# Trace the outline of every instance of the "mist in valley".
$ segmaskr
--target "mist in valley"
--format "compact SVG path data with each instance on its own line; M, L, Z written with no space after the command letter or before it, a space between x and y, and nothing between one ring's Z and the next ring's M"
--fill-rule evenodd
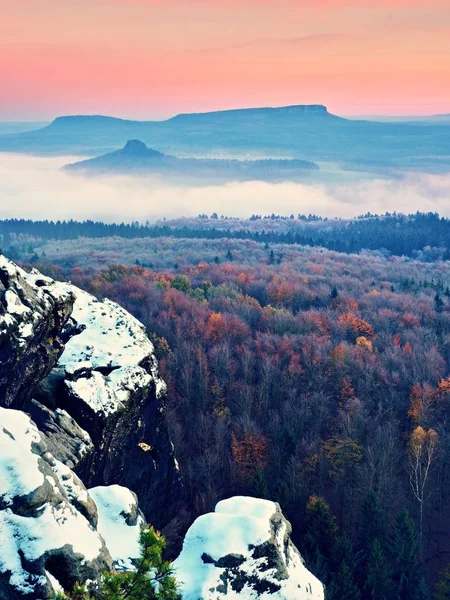
M368 212L381 213L388 211L411 213L417 210L438 212L443 216L450 216L450 174L429 174L414 172L405 173L394 179L345 175L346 179L299 183L241 182L199 186L171 184L146 175L86 177L61 171L63 165L78 160L75 156L43 157L13 154L0 154L0 195L1 217L6 218L102 220L107 222L154 221L164 218L189 217L211 212L244 218L254 214L270 214L274 212L283 215L312 213L322 216L347 218Z

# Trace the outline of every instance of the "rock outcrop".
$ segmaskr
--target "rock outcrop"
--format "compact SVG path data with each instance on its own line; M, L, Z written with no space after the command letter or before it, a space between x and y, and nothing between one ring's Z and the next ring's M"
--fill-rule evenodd
M0 255L0 405L21 408L30 397L35 387L51 370L56 363L64 347L64 328L72 310L73 298L70 288L61 284L53 283L50 287L37 275L30 284L27 273Z
M74 468L87 486L119 484L132 489L140 499L140 505L147 519L157 528L165 526L175 515L182 495L180 476L164 420L164 396L167 388L159 375L153 347L143 325L117 304L108 300L99 301L91 295L67 284L75 299L71 320L73 328L79 333L69 339L56 367L40 389L39 401L47 406L55 406L65 411L92 440L94 450L85 452ZM68 446L64 443L57 455L63 461ZM47 421L45 432L51 426Z
M97 529L105 541L114 562L114 566L117 571L129 570L133 568L133 559L139 557L141 551L139 542L141 530L146 524L144 515L139 508L137 496L127 488L117 485L101 486L89 489L89 494L95 502L98 513L98 522Z
M88 487L117 484L131 488L141 499L141 507L147 519L159 529L167 525L174 516L182 498L181 480L164 419L164 396L167 388L159 375L153 347L142 324L117 304L108 300L101 301L70 284L56 282L35 270L27 273L0 255L0 406L19 408L30 414L40 430L55 458L76 471Z
M181 584L181 593L183 600L220 600L224 599L263 600L324 600L323 585L305 567L301 556L290 539L291 525L282 515L279 505L273 502L246 497L235 497L218 503L214 512L199 517L187 532L182 552L174 564L175 573Z
M103 539L97 530L98 515L96 505L79 479L70 469L55 459L48 451L37 428L22 411L0 408L0 597L4 600L15 600L26 596L29 600L53 598L60 584L69 590L78 581L98 578L102 572L111 568L113 561Z

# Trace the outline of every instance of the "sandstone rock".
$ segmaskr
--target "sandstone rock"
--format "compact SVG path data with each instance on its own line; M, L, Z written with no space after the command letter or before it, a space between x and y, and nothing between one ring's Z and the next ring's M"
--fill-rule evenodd
M0 405L21 408L30 397L34 388L50 371L56 363L64 347L64 329L72 309L73 299L72 291L60 283L49 286L37 276L30 282L26 273L0 254Z
M25 597L31 600L54 598L58 583L70 590L77 580L97 579L105 570L111 569L113 561L101 535L96 531L97 511L95 504L84 486L74 473L49 453L35 425L23 412L11 409L0 408L0 548L0 597L13 600Z
M324 600L323 585L306 568L302 558L290 539L291 526L283 516L278 504L266 500L244 497L235 497L218 503L214 512L199 517L187 532L182 552L174 564L175 574L181 583L181 593L183 600L231 600L239 598L245 600Z

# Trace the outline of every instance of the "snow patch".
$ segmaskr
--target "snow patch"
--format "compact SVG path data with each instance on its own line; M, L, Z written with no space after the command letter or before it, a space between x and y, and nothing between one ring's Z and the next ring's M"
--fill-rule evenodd
M133 570L133 559L140 557L140 546L139 541L141 529L146 525L144 519L138 514L134 525L129 525L126 520L127 516L137 510L137 499L129 489L118 485L100 486L90 489L89 493L96 504L98 512L98 531L103 537L118 570Z

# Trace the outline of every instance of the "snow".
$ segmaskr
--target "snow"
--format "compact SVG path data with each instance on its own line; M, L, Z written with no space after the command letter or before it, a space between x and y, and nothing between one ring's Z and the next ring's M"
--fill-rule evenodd
M66 381L66 385L71 391L85 402L97 413L106 416L114 413L121 408L125 406L133 392L137 389L149 386L152 380L151 376L141 367L135 366L116 369L109 376L105 376L98 372L94 371L86 377L81 377L74 381Z
M78 325L85 326L84 331L70 339L60 360L60 365L70 369L77 366L73 364L89 360L94 368L103 367L119 367L136 365L153 354L154 348L147 336L144 325L117 304L107 299L100 301L88 293L68 284L76 296L72 317Z
M9 551L0 553L0 573L9 573L9 583L23 594L31 593L36 584L43 583L44 575L37 575L27 571L26 567L27 561L36 561L48 551L62 548L67 545L72 545L74 552L81 555L84 561L94 560L103 549L103 540L90 525L86 518L67 501L62 492L65 487L68 494L83 500L82 494L87 492L77 482L74 474L45 451L45 446L35 425L22 411L0 408L0 498L4 508L0 512L0 548L5 548ZM13 512L16 501L21 497L26 496L39 488L43 489L30 506L24 501L29 510L24 515ZM46 481L50 484L50 488L43 488ZM42 469L47 465L47 476ZM37 499L42 504L34 505ZM53 475L50 468L53 464Z
M45 502L37 516L31 517L20 516L7 509L0 511L0 547L8 548L8 552L0 554L0 572L11 572L10 584L25 594L36 583L36 579L22 566L21 555L27 560L31 561L36 560L50 550L61 548L67 544L72 545L75 552L83 555L84 560L94 560L100 552L102 547L102 542L99 536L89 525L85 517L64 501L55 507Z
M117 304L107 299L100 301L91 295L69 284L64 285L76 296L72 317L81 331L69 340L59 360L59 365L63 367L68 377L66 384L72 392L84 401L97 413L106 416L111 415L124 406L136 390L146 387L153 381L158 399L166 392L166 385L159 375L153 345L148 338L144 325ZM112 369L109 375L105 375L97 369ZM150 373L140 365L145 363Z
M118 485L100 486L90 489L89 493L96 504L98 512L98 524L97 529L104 539L111 555L116 564L116 568L123 570L129 570L133 568L132 560L140 557L140 548L139 539L141 530L145 523L143 518L139 515L135 525L128 525L124 516L130 513L137 505L136 498L129 489Z
M284 519L277 521L278 526L274 527L272 521L277 515L278 505L269 501L246 497L235 497L218 503L215 512L201 516L193 524L186 535L181 554L173 564L175 575L181 584L181 593L183 600L236 600L323 600L323 586L304 566L300 555L290 541L286 544L288 523ZM210 558L215 561L230 554L240 555L243 561L238 570L244 578L249 577L239 592L234 590L229 584L224 591L224 576L229 570L209 562ZM274 568L267 568L265 555L254 559L253 554L255 546L260 546L266 542L274 543L285 564L287 577L280 579ZM281 588L273 593L257 591L253 586L254 579L275 584Z
M22 315L30 312L30 308L24 305L15 290L9 289L5 293L5 297L6 305L8 312L14 315Z
M28 495L44 483L44 476L38 468L38 456L31 451L33 443L40 443L40 436L36 428L25 414L19 411L14 411L0 407L0 499L5 505L10 505L15 497Z

